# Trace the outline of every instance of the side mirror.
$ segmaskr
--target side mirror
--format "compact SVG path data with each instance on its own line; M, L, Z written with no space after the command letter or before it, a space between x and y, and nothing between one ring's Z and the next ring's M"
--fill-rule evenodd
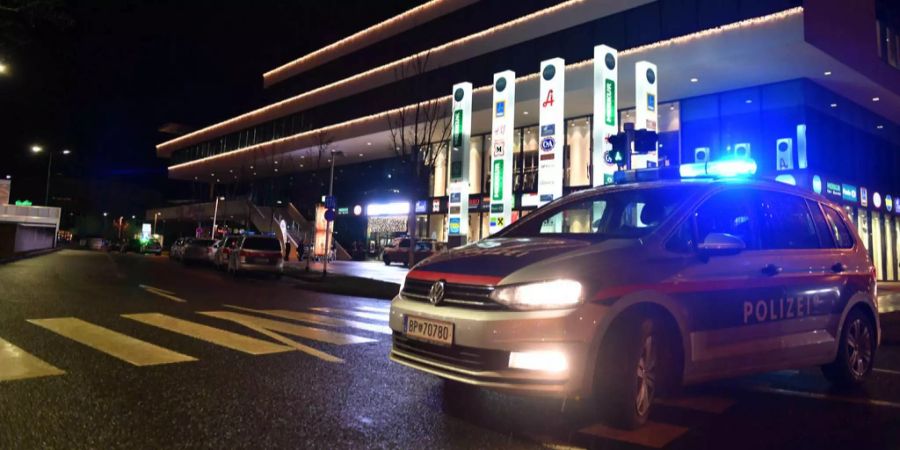
M733 235L725 233L709 233L702 243L698 244L697 249L698 253L703 257L727 255L731 255L739 253L745 249L746 245L742 239Z

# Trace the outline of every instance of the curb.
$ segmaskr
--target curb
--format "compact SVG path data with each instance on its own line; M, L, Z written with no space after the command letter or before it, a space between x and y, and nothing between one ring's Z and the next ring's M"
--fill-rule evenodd
M0 258L0 265L6 264L25 259L41 256L63 250L59 247L54 247L56 248L37 250L18 254L5 258Z

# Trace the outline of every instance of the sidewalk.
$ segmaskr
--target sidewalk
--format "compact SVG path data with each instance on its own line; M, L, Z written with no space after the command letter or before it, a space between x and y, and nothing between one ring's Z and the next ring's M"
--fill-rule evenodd
M382 262L374 261L339 261L329 262L327 276L323 278L322 274L323 264L314 262L309 265L309 271L306 270L307 266L306 262L300 262L293 260L284 264L284 275L303 281L303 288L319 292L325 292L342 295L350 295L385 299L390 300L397 294L408 269L401 266L385 266Z

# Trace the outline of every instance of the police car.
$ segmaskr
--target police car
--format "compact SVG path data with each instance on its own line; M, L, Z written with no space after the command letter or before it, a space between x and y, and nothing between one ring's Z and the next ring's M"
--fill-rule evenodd
M678 386L753 373L817 365L831 382L845 386L862 382L870 374L880 339L874 266L843 209L824 198L785 184L739 177L755 171L755 162L739 160L694 164L671 168L616 173L616 184L573 193L544 206L490 238L429 258L412 269L391 305L390 326L393 331L392 361L447 379L454 385L467 384L511 392L594 398L599 411L617 426L635 428L646 421L655 397Z

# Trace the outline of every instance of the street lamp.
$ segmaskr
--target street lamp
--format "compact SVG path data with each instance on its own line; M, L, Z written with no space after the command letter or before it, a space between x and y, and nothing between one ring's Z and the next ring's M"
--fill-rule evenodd
M154 221L153 225L152 234L156 234L157 232L157 219L160 214L161 216L161 212L156 212L154 215Z
M216 219L217 215L218 203L221 200L225 200L224 196L219 197L218 195L215 200L214 212L211 231L211 236L210 234L211 239L215 239L215 235Z
M4 75L8 74L9 70L8 65L4 63L0 63L0 75Z
M327 221L326 226L325 257L323 267L323 278L327 273L327 268L331 245L330 243L331 233L331 221ZM333 194L334 169L336 157L343 156L343 152L333 149L331 151L331 158L330 179L328 196L332 198Z
M47 174L45 194L45 200L44 205L49 207L49 194L51 178L51 171L53 158L53 152L48 150L48 159ZM43 147L38 145L34 145L31 147L31 151L36 154L44 151ZM72 153L69 149L65 149L60 152L63 155L68 155Z

